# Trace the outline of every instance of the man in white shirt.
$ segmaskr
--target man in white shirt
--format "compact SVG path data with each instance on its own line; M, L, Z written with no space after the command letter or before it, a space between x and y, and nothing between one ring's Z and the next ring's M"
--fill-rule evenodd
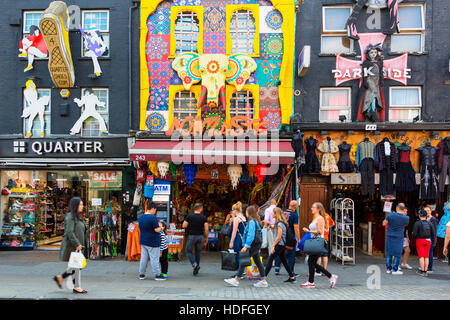
M264 216L264 226L267 230L267 241L268 247L266 248L272 248L272 247L274 240L273 233L273 229L275 224L275 220L272 216L273 211L277 204L277 200L272 198L270 201L270 205L269 207L265 209Z

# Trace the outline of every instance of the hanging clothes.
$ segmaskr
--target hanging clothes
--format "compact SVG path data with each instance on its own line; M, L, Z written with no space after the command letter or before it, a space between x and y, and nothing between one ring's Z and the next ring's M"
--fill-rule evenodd
M128 249L127 252L128 261L139 261L141 256L140 235L140 231L139 227L137 223L133 224L135 225L133 231L128 231L127 244Z
M437 147L439 148L438 161L438 168L440 173L439 180L439 190L440 192L444 192L445 188L445 184L447 176L449 176L450 178L450 137L447 137L438 143Z
M304 168L303 173L319 173L321 170L320 164L316 153L316 149L318 140L317 140L312 137L309 138L305 140L305 144L307 152L305 158L305 164Z
M399 191L403 191L410 192L416 190L417 186L416 185L415 172L412 166L410 159L410 153L411 147L404 144L397 148L399 152L399 160L397 164L396 178L395 183L395 189Z
M359 171L361 175L361 195L373 195L375 192L375 184L374 161L376 154L375 144L367 139L359 143L357 148L356 155L356 166Z
M337 153L339 150L335 142L335 141L328 137L322 141L318 146L318 150L322 152L321 173L323 175L329 175L329 174L334 172L338 172L339 170L337 166L335 157L332 153Z
M348 144L344 142L345 143L338 145L340 156L337 165L340 173L350 173L354 171L354 166L350 158L350 151L352 147L352 145Z
M395 193L393 178L393 175L396 170L396 166L398 159L397 154L396 147L394 143L390 142L388 138L384 138L383 140L376 145L375 167L378 168L380 176L380 193L382 196L387 195L391 195Z
M435 147L432 147L430 143L428 143L423 147L415 149L420 152L420 171L421 179L420 188L419 199L424 200L439 199L439 192L437 172L438 168L437 161L439 148Z

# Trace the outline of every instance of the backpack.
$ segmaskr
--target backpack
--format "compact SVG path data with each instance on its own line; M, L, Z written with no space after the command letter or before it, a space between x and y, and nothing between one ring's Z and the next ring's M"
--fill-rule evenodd
M297 242L296 237L295 239L295 234L291 228L289 228L287 224L286 225L283 221L283 225L284 223L286 227L286 235L285 246L288 247L294 248L296 246Z

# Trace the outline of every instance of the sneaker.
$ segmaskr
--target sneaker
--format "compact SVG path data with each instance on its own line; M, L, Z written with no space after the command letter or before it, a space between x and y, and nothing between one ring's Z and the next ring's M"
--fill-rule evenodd
M166 280L168 277L168 275L163 273L161 274Z
M51 77L56 87L61 88L66 88L73 87L75 80L75 76L69 42L69 14L66 4L62 2L52 2L48 8L43 12L41 21L40 22L40 29L47 45L49 53L49 61L48 65Z
M199 271L200 267L201 266L197 265L193 268L193 275L197 275Z
M398 267L398 271L402 271L401 267Z
M294 277L294 279L289 278L283 282L288 283L296 283L297 281Z
M275 275L280 275L280 269L279 268L275 268Z
M424 271L423 274L424 277L428 277L428 273L430 273L428 271Z
M155 276L154 280L161 281L167 280L167 278L166 278L161 274Z
M386 272L387 274L391 274L392 272L392 270L387 270Z
M403 275L403 272L399 270L397 271L392 271L392 274L395 275Z
M333 274L330 280L330 288L334 288L338 279L338 276Z
M300 285L300 287L305 288L315 288L315 284L314 283L310 283L308 280L306 283Z
M262 288L266 288L268 287L268 283L267 281L263 281L261 280L254 284L255 287Z
M434 272L431 270L427 270L428 275L429 274L432 274Z
M140 276L139 274L139 279L142 280L146 279L145 278L145 275L141 274Z
M228 279L224 279L225 282L235 287L238 287L239 285L239 281L234 278L230 278Z
M409 270L414 269L408 264L401 264L401 267Z
M295 273L294 274L294 275L296 278L300 276L299 274Z
M315 276L319 276L318 277L323 275L323 274L319 272L315 272Z

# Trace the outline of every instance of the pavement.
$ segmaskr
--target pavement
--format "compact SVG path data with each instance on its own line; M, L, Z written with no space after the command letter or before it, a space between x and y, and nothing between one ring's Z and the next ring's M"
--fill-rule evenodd
M138 280L139 262L130 262L120 258L101 260L87 260L87 266L82 272L81 286L89 292L85 295L75 295L68 289L59 289L51 278L55 275L62 273L66 267L66 263L58 261L58 251L34 251L0 251L0 299L91 299L172 300L324 300L446 300L450 299L450 266L440 261L435 261L434 273L427 278L417 275L418 261L417 257L411 257L409 263L415 269L405 270L404 275L397 276L385 273L384 258L371 257L361 253L357 254L356 265L342 265L331 259L328 268L330 272L339 276L335 289L330 289L327 277L315 277L316 289L302 289L299 285L307 280L307 268L302 257L297 257L295 271L300 275L296 284L286 284L287 274L282 266L282 275L275 275L273 268L268 278L269 288L253 288L254 281L242 280L239 287L231 287L222 280L234 274L220 269L220 252L202 252L201 270L197 276L193 276L191 266L186 258L176 262L169 262L169 278L165 281L156 281L151 278L151 269L149 264L146 280Z

